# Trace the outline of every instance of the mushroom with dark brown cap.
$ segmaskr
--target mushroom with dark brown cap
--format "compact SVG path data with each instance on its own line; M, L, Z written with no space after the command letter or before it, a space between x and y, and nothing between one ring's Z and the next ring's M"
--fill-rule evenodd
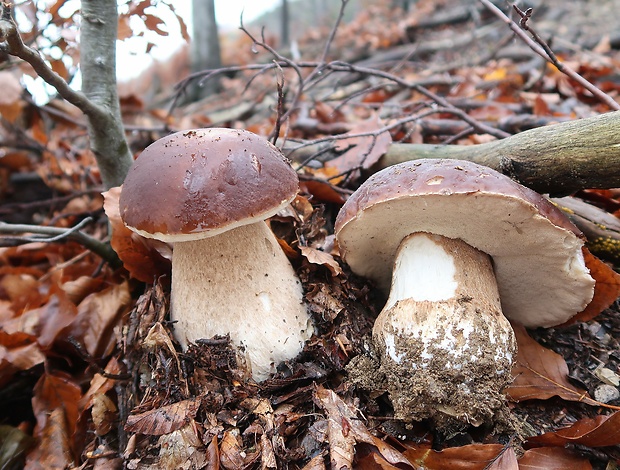
M371 279L389 295L373 329L373 343L381 365L378 377L384 378L397 418L412 420L431 418L440 423L466 422L477 425L490 422L503 408L504 399L501 391L511 380L510 372L516 353L515 335L507 318L529 327L548 327L563 323L586 307L593 297L594 282L585 263L582 251L583 241L578 229L544 197L489 168L465 161L428 159L398 164L374 174L347 200L337 217L335 231L342 256L354 272ZM358 383L370 383L378 378L358 378Z
M175 336L184 349L197 339L229 334L233 344L244 347L254 380L265 380L278 364L297 355L313 331L311 320L302 300L302 286L280 245L265 221L289 204L298 191L298 176L283 155L266 140L248 131L212 128L178 132L154 142L140 154L125 179L120 198L120 211L125 225L141 235L173 243L171 302L171 318L175 322Z

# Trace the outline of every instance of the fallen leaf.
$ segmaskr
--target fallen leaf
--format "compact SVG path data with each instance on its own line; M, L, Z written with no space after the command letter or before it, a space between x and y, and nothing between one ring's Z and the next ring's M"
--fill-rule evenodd
M474 444L444 449L440 451L435 451L428 445L413 445L405 441L403 444L406 448L403 453L410 463L428 470L441 470L445 469L458 470L481 470L485 469L504 470L517 470L516 456L513 449L499 444Z
M353 458L351 443L362 442L374 446L384 459L391 464L410 464L401 453L385 442L372 434L357 416L351 407L344 402L336 393L319 385L315 392L315 400L319 406L325 410L328 416L328 440L330 444L330 457L339 461L343 464L352 462ZM333 465L332 468L340 468Z
M112 335L113 329L117 326L119 317L124 313L130 304L131 298L127 281L87 296L77 307L77 314L71 323L58 334L58 338L67 339L71 338L81 343L93 358L103 357L109 354L116 343Z
M620 412L616 412L612 414L604 416L600 415L593 418L585 418L578 421L569 427L529 438L527 441L528 446L564 446L568 444L577 444L589 447L603 447L620 445Z
M131 276L140 281L147 283L153 283L155 279L163 275L169 275L171 268L169 257L170 249L167 244L153 239L147 239L135 233L127 228L122 221L119 209L119 200L121 187L115 187L103 193L104 199L104 209L112 228L111 246L116 251L124 266Z
M590 270L590 274L596 281L593 299L584 310L573 317L561 326L565 326L580 322L588 321L597 316L612 304L620 295L620 275L585 248L583 248L586 265Z
M36 337L22 332L17 332L10 334L0 329L0 387L8 383L16 372L26 370L44 362L45 356L41 351L37 342Z
M514 380L507 388L505 392L509 399L516 402L535 399L546 400L556 395L565 400L582 402L592 405L601 405L588 395L587 391L575 387L568 380L568 367L564 359L558 354L542 346L529 336L525 328L519 324L513 323L513 327L517 339L518 351L515 365L512 370Z
M164 469L197 469L206 468L207 454L203 444L198 434L196 424L193 420L180 429L159 437L158 446L160 447L159 456L156 467Z
M78 404L82 396L81 389L69 376L60 372L43 374L33 389L34 395L32 401L33 411L37 420L35 434L46 428L47 424L47 420L52 410L61 409L68 426L67 430L70 436L74 435L77 428L77 424L79 416Z
M185 400L141 413L128 416L125 426L125 431L142 434L158 436L171 433L180 429L185 426L195 417L200 405L200 400L199 398Z
M70 433L67 428L68 426L68 420L62 408L55 408L48 413L44 426L37 434L39 438L39 442L27 456L25 470L41 470L74 468L75 464L70 445Z
M332 275L332 276L336 276L342 273L342 269L338 263L331 254L325 252L312 247L306 246L300 246L300 250L303 256L311 263L315 264L322 265L328 268Z
M568 469L575 470L592 470L592 466L588 460L567 449L560 447L543 447L527 450L518 461L520 470L564 470Z
M245 467L244 460L241 455L242 447L237 438L238 430L234 432L230 431L225 431L221 440L219 449L220 457L220 461L223 467L228 470L240 470Z
M373 166L387 151L392 141L391 136L389 132L382 132L376 135L360 136L354 136L358 134L372 133L385 126L375 114L374 116L355 125L349 133L351 137L344 139L339 139L335 146L336 150L344 153L326 163L326 167L336 169L338 173L344 173L362 168L367 169Z
M315 180L302 180L300 183L300 190L305 193L312 195L314 202L332 203L342 205L346 201L342 194L338 192L327 182Z

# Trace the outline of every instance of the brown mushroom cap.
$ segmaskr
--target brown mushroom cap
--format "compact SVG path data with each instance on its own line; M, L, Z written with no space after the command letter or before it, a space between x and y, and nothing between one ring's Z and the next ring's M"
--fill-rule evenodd
M265 139L245 130L208 128L178 132L162 138L147 147L135 161L124 182L120 198L121 217L128 227L144 236L170 242L186 241L213 236L239 226L263 220L275 214L295 197L298 189L298 176L279 150Z
M583 310L592 299L594 284L583 258L581 233L563 214L544 197L489 168L465 161L444 159L440 160L427 159L407 162L389 167L371 176L345 203L336 220L335 231L343 258L355 273L374 280L380 288L389 291L393 263L398 246L407 235L416 232L429 232L460 240L492 256L504 315L529 327L559 325Z

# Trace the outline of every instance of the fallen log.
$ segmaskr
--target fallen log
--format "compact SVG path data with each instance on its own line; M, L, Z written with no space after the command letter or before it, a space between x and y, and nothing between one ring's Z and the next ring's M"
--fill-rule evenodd
M468 146L417 144L392 144L386 153L379 161L375 170L387 167L401 162L425 158L450 158L470 161L490 167L539 192L559 196L567 195L585 188L620 188L620 110L592 117L528 130L503 139L481 144Z

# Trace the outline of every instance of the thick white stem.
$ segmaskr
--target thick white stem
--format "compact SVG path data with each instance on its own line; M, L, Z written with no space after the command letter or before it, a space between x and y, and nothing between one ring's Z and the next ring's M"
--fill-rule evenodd
M229 334L234 345L244 347L250 364L253 378L258 381L265 380L280 362L294 358L302 349L305 341L311 336L313 329L310 317L303 303L302 286L287 258L269 227L262 221L257 223L238 227L220 235L196 241L176 243L173 250L172 277L171 318L175 322L175 336L184 348L197 339Z
M405 419L440 418L445 415L475 424L486 422L503 403L501 390L510 380L510 371L516 350L516 342L511 326L502 313L497 286L490 257L461 241L424 233L409 235L401 244L396 257L390 294L386 305L378 317L373 330L374 343L381 354L381 367L386 376L388 387L397 417Z

